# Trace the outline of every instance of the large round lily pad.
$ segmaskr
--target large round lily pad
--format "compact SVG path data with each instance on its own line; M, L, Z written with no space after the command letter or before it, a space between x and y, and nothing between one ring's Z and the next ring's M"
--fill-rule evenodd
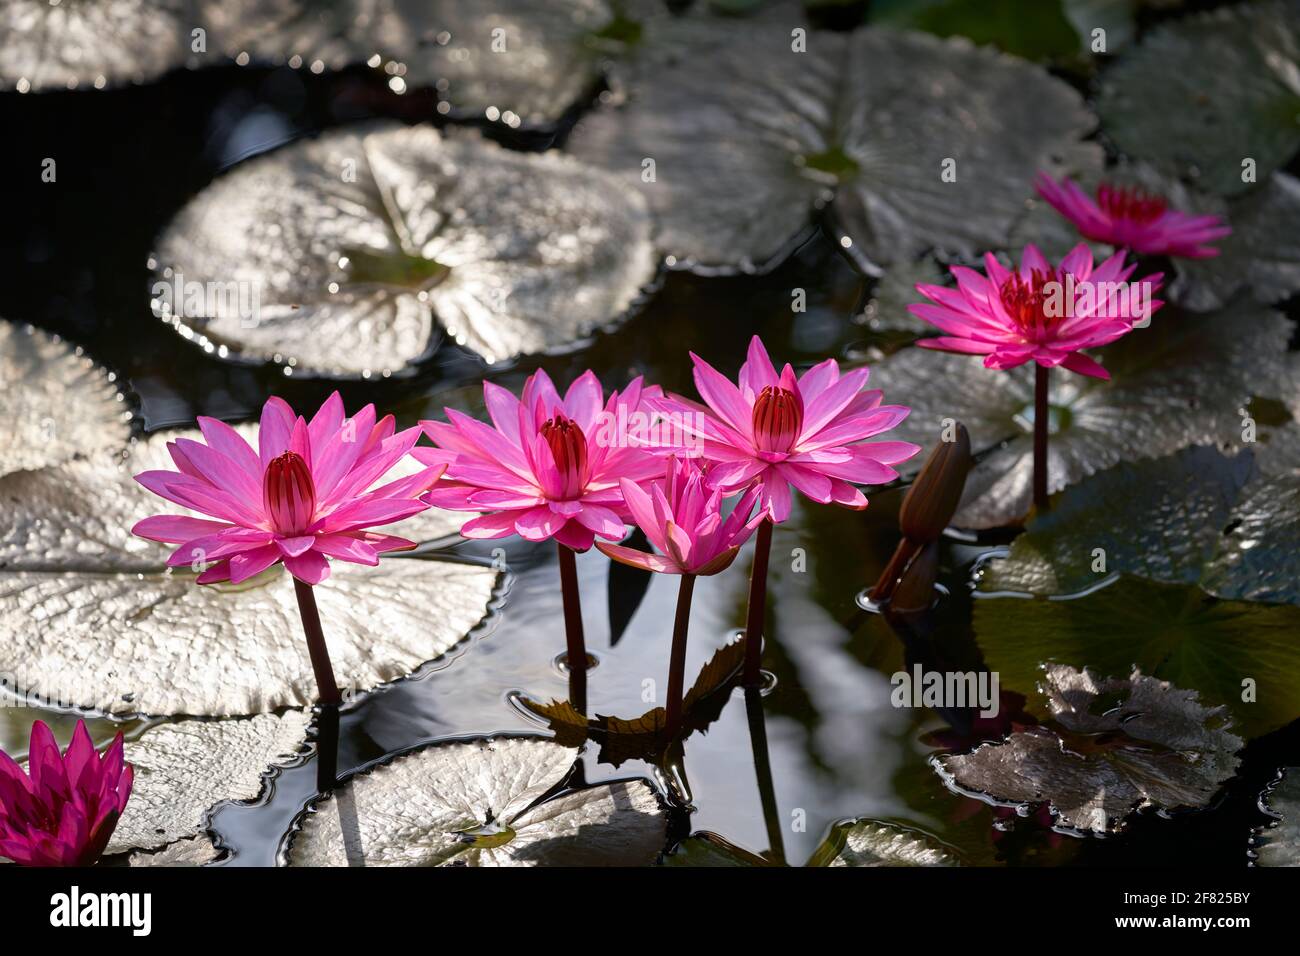
M105 86L150 80L172 69L202 59L193 54L191 31L201 25L196 18L198 4L191 0L9 0L0 7L0 89L16 89L20 92Z
M636 866L652 864L663 849L667 822L654 789L644 780L627 780L574 789L561 788L579 752L544 738L497 737L435 744L397 757L353 775L340 789L311 805L288 837L283 858L293 866L467 865L472 866Z
M96 365L78 349L40 330L0 320L0 417L6 424L0 435L0 476L23 469L33 469L123 446L129 437L132 414L116 384L116 376Z
M569 149L605 168L645 195L657 219L659 247L679 261L707 269L759 269L782 257L816 208L828 202L844 247L872 272L931 248L968 255L1003 245L1031 190L1032 176L1088 134L1093 123L1078 94L1040 69L962 40L873 28L848 34L814 31L786 8L726 27L725 42L705 42L718 31L710 24L689 19L670 27L682 36L677 55L635 72L620 108L590 115L574 130Z
M179 841L197 838L206 825L206 814L216 803L226 800L255 800L262 792L264 778L274 766L294 757L303 749L308 717L303 711L289 711L281 716L266 714L238 720L185 721L162 724L125 745L125 760L135 768L132 795L105 852L111 854L133 849L152 849ZM203 843L190 847L199 852Z
M170 465L164 445L179 435L198 438L198 432L164 432L133 443L124 459L109 454L0 477L0 671L33 696L110 713L225 715L247 714L312 703L316 691L291 582L277 569L239 586L197 586L190 569L165 570L168 547L131 536L130 529L141 518L173 508L145 491L131 477L142 470ZM393 557L374 569L336 563L336 576L315 591L340 686L359 692L406 675L457 644L486 614L497 572L477 564ZM457 528L459 517L439 509L385 528L418 541L443 536Z
M1226 195L1240 193L1286 163L1300 145L1300 1L1275 0L1232 6L1180 19L1156 29L1103 75L1098 103L1104 130L1124 153L1155 162L1168 174L1197 183L1206 190ZM1247 159L1254 163L1252 180L1243 176Z
M969 754L938 757L935 764L945 780L963 791L1002 804L1048 804L1059 826L1100 833L1120 829L1132 811L1153 806L1168 810L1206 807L1223 782L1235 772L1242 740L1232 733L1221 709L1201 705L1196 694L1138 673L1127 679L1103 678L1062 664L1046 667L1042 678L1052 722L1011 734L1004 742L984 744Z
M355 131L331 132L248 162L205 189L174 219L158 242L155 310L176 327L248 359L287 362L306 372L359 376L399 369L428 355L435 346L435 326L491 363L521 354L562 350L624 317L656 272L645 205L614 177L558 154L526 154L503 149L472 134L445 136L431 128L378 125ZM226 295L198 294L212 283Z
M1198 314L1162 308L1148 328L1137 330L1093 355L1112 373L1109 381L1087 378L1058 369L1051 374L1048 488L1052 493L1118 462L1164 455L1196 443L1234 450L1243 447L1243 409L1254 396L1275 396L1284 391L1286 345L1291 325L1282 315L1260 306L1239 302L1220 312ZM986 369L977 357L911 348L872 365L872 384L913 408L907 420L898 427L898 437L928 446L941 438L947 420L961 421L969 429L973 449L988 452L970 474L955 525L981 529L1016 522L1028 512L1031 500L1033 363L1008 371Z

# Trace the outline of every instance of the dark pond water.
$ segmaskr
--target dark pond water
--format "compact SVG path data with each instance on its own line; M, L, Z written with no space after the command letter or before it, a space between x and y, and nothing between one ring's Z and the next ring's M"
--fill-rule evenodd
M775 537L766 663L775 686L760 702L736 689L713 725L685 742L683 765L694 811L678 813L674 833L710 830L753 852L802 864L835 820L863 816L909 824L957 848L972 862L1025 864L1174 863L1245 865L1248 831L1265 820L1255 800L1278 766L1300 763L1300 732L1293 726L1249 745L1241 772L1211 810L1176 818L1142 817L1123 835L1105 840L1068 838L946 790L927 761L936 750L921 739L947 722L935 712L891 707L889 675L920 658L980 665L970 625L969 568L995 542L947 541L943 553L944 598L938 631L928 646L910 648L857 602L895 544L899 489L879 491L864 514L802 506ZM317 77L291 71L217 69L169 76L147 87L96 94L0 95L0 181L9 184L0 238L0 315L62 334L121 375L145 430L191 422L198 413L234 420L250 416L272 392L303 408L319 403L335 384L287 377L280 369L226 364L181 340L149 313L147 259L154 236L185 201L229 164L308 132L376 114L424 119L429 103L395 96L359 71ZM804 242L783 266L762 277L711 278L670 272L647 308L620 330L571 355L492 370L493 379L513 389L539 364L562 381L591 366L610 388L639 373L671 389L690 389L688 347L734 373L751 334L761 334L774 354L804 365L828 356L862 359L888 344L862 318L872 289L813 223ZM564 645L553 552L516 543L507 555L510 572L492 617L470 639L420 674L360 701L342 714L338 769L343 770L439 736L542 730L510 702L512 693L563 698L567 682L553 661ZM600 662L590 675L591 711L628 717L642 713L641 681L665 678L676 580L656 578L616 643L612 642L608 601L627 602L627 583L609 583L609 561L594 552L579 558L588 644ZM481 363L449 344L407 376L339 384L349 408L370 400L412 423L449 405L476 410ZM316 762L310 758L280 774L260 805L219 807L211 821L234 866L273 864L282 834L316 788ZM687 680L743 622L748 559L697 586ZM34 711L0 711L0 748L21 750ZM635 760L613 768L586 757L588 780L655 773ZM58 160L58 188L38 185L44 157ZM793 289L807 290L807 311L791 311ZM486 556L488 548L452 544L456 552ZM545 148L547 137L531 137L513 145ZM803 549L807 568L795 571L795 549Z

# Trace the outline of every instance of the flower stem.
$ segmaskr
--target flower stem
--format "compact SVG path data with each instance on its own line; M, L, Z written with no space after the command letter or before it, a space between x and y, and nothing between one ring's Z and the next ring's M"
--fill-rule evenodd
M1034 419L1033 470L1033 501L1035 509L1040 512L1048 509L1049 505L1047 488L1048 466L1047 456L1049 415L1048 400L1048 383L1049 367L1036 364Z
M586 678L588 661L586 652L576 567L575 551L557 541L557 550L561 583L567 650L567 666L570 682L570 701L580 713L586 713Z
M294 584L301 617L321 704L328 706L341 704L341 696L335 680L325 641L312 586L294 577Z
M745 656L742 683L747 687L758 686L761 682L761 662L762 632L766 615L766 596L768 565L773 526L770 516L764 519L757 528L755 555L752 570L745 636Z
M765 722L761 692L758 688L747 688L744 692L756 777L769 843L769 856L778 864L784 865L785 861L780 815L775 793Z
M682 574L680 583L671 651L666 717L666 732L671 739L677 736L681 726L684 677L690 610L695 580L694 574Z

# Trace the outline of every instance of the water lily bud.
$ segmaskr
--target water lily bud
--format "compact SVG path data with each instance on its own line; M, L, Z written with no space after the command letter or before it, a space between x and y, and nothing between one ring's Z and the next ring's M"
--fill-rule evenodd
M895 587L889 603L890 610L902 613L927 611L934 602L939 563L940 547L937 542L929 542L912 560Z
M955 437L950 441L942 441L935 447L905 496L899 514L900 529L907 539L916 543L927 543L938 539L951 521L961 499L967 474L972 464L969 435L962 423L955 423Z

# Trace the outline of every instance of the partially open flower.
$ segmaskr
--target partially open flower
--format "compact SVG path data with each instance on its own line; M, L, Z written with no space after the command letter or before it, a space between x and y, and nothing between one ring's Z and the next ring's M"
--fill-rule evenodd
M1069 178L1063 178L1059 183L1046 173L1040 173L1035 182L1040 195L1061 214L1072 222L1085 238L1123 248L1142 255L1162 255L1197 259L1217 256L1220 250L1206 244L1231 234L1232 230L1215 215L1191 215L1170 209L1164 197L1144 193L1136 189L1103 183L1098 187L1095 200Z
M696 461L671 457L668 462L664 480L651 482L646 490L625 478L621 484L625 501L636 523L660 553L652 554L614 544L597 541L597 548L612 559L631 566L669 574L711 575L721 572L733 562L740 548L766 515L762 512L752 515L759 491L752 487L739 499L728 516L722 516L723 493L707 487L704 472Z
M281 561L295 578L314 586L329 577L329 558L373 566L382 552L414 548L415 542L367 529L401 520L428 509L419 497L438 480L446 466L439 464L382 485L379 481L406 456L420 436L418 427L396 432L392 415L378 421L372 404L347 420L340 395L335 391L308 423L279 398L270 398L263 408L256 452L231 426L207 417L197 419L205 442L181 438L167 445L178 471L147 471L135 477L140 484L164 498L219 520L163 514L138 521L132 531L143 538L179 545L167 563L171 566L206 566L197 582L240 582Z
M102 756L97 754L83 721L79 720L69 747L62 755L49 727L39 720L32 725L27 773L11 758L0 750L0 856L25 866L89 866L96 861L105 849L130 796L134 770L123 761L123 738L120 732Z

